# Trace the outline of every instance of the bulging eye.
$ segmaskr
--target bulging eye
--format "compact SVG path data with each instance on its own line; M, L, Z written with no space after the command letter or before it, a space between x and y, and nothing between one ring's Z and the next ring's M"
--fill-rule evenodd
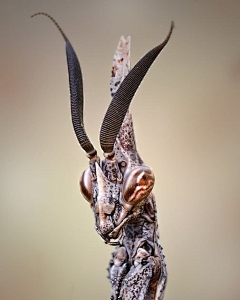
M80 189L82 194L86 200L90 203L91 203L92 197L92 177L90 169L88 167L83 173L80 180Z
M123 197L125 202L129 204L134 205L136 204L148 196L152 190L153 186L154 186L155 178L153 173L150 168L143 166L135 168L128 173L127 173L124 179L123 188Z

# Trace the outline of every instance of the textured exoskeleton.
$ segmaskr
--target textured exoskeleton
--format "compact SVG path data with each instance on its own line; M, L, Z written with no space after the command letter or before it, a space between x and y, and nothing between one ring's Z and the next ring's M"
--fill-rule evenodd
M133 128L132 117L128 110L132 99L139 85L153 62L169 40L173 29L173 22L165 40L146 54L134 67L130 70L130 38L121 37L114 57L110 85L112 100L105 115L100 132L100 144L104 154L103 161L99 158L84 129L83 116L83 92L81 71L79 62L74 50L66 36L52 17L44 13L37 13L47 15L56 25L62 34L65 41L69 75L72 120L77 139L89 158L89 167L83 174L80 181L81 192L92 208L95 218L95 228L98 233L107 244L116 246L108 267L108 277L111 283L111 300L131 300L135 299L158 300L163 300L167 277L166 266L159 239L156 204L152 191L155 179L152 170L144 164L137 151Z

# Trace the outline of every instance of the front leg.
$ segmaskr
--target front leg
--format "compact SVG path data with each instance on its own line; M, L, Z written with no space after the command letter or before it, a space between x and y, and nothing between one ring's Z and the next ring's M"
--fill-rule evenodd
M161 261L159 257L150 256L148 252L144 248L139 248L136 256L134 260L134 263L130 270L126 276L123 282L119 298L119 300L156 300L158 282L161 274Z
M127 258L128 256L125 247L120 247L115 250L113 254L113 258L110 262L109 271L109 277L111 284L111 300L115 300L119 299L119 295L123 279L124 279L129 270L129 265L127 262Z

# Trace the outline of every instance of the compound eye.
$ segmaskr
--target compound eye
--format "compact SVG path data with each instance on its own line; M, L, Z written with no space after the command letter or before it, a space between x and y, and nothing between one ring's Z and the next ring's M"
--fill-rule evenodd
M153 173L150 168L142 166L135 169L134 169L127 173L124 179L123 188L123 197L125 202L129 204L134 205L136 204L148 196L152 190L153 186L154 186L155 178Z
M80 189L82 194L86 200L90 203L91 203L92 197L92 177L90 169L88 167L83 173L80 180Z

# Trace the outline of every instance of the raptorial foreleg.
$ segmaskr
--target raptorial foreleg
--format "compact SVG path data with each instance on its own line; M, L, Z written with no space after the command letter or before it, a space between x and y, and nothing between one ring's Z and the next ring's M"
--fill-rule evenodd
M139 248L136 256L134 259L134 263L130 270L124 279L122 285L120 293L119 300L156 300L157 286L161 273L161 262L159 257L150 256L148 252L144 248Z
M123 280L125 277L129 270L129 266L127 262L127 258L128 256L125 247L119 247L118 249L117 247L113 254L113 258L110 262L109 271L109 277L111 284L111 300L115 300L119 299L119 295L121 287Z

